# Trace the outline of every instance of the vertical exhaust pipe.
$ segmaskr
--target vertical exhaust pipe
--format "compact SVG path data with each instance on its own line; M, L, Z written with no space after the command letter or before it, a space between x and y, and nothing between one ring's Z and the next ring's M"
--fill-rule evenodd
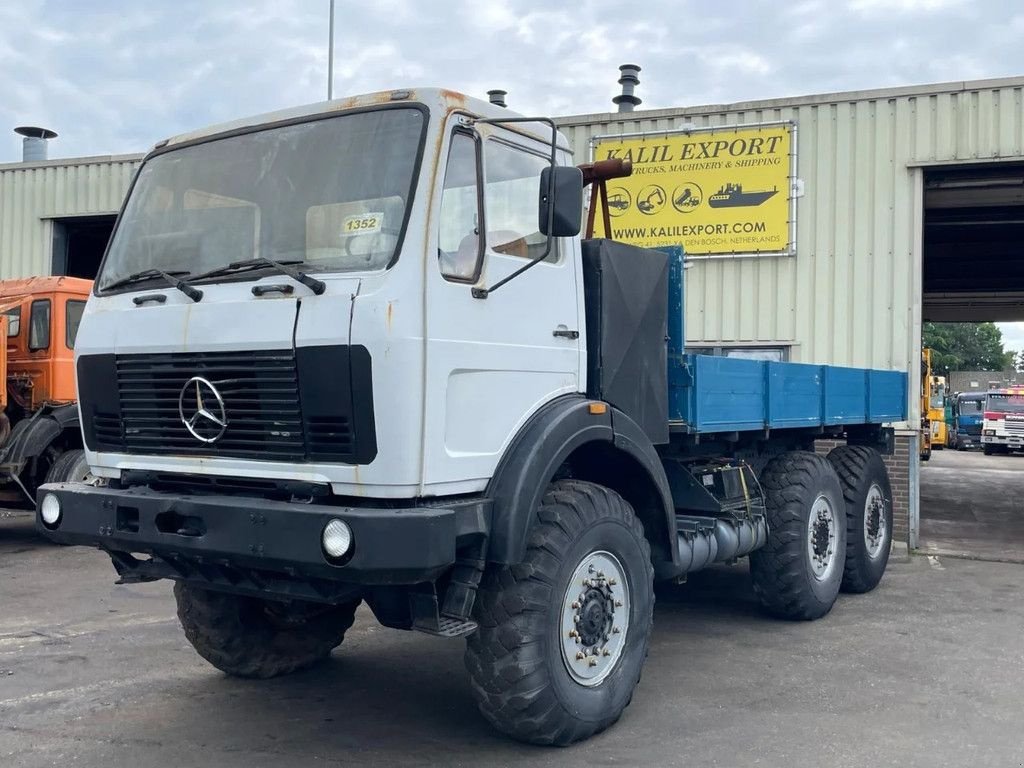
M621 75L618 81L622 88L622 93L612 99L617 106L620 113L633 111L636 106L642 103L641 99L634 95L634 89L639 83L638 75L641 70L640 66L632 64L624 64L619 67Z
M22 161L27 163L44 161L48 159L48 143L50 139L57 137L57 133L49 129L32 126L22 126L14 129L15 133L23 137L23 154Z

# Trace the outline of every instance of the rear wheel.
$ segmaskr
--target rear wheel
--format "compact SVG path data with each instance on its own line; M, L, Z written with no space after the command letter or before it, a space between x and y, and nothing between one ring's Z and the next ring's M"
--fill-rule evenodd
M499 730L519 740L540 744L566 745L598 733L615 722L630 701L648 651L653 615L653 571L642 525L627 502L611 490L592 483L568 480L553 483L545 495L530 534L526 556L521 564L489 569L478 594L476 614L480 627L468 640L465 656L475 698L483 715Z
M351 627L359 600L333 607L295 600L290 603L233 595L178 582L174 586L179 618L187 639L201 656L214 666L229 675L252 678L269 678L293 672L323 660L342 642L345 632Z
M798 620L810 620L822 617L830 611L838 595L843 574L846 551L846 516L841 486L832 465L823 457L809 452L789 452L770 461L761 473L760 480L765 496L769 535L766 546L750 555L750 563L754 589L765 608L777 617Z
M846 505L847 537L846 559L842 587L846 592L863 593L873 590L879 583L886 569L891 549L893 523L892 492L886 468L881 456L874 450L861 446L839 446L828 454L828 459L832 464L840 480Z

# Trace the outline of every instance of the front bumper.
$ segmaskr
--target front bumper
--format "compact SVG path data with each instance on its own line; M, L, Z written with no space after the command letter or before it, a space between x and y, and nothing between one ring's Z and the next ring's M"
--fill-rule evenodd
M57 495L62 509L56 525L48 526L37 511L36 526L45 536L60 543L96 546L108 552L125 581L173 578L246 592L332 601L356 585L397 585L433 581L455 562L459 539L485 533L489 506L485 500L456 501L446 506L413 506L400 508L358 507L267 500L258 497L172 493L143 488L118 489L65 483L42 485L37 494L38 509L47 493ZM351 556L343 565L333 565L322 551L321 538L324 527L332 518L346 521L354 535Z
M983 435L981 438L981 444L997 445L1001 445L1013 447L1020 447L1024 448L1024 437L1018 436L1009 436L997 435L993 436Z

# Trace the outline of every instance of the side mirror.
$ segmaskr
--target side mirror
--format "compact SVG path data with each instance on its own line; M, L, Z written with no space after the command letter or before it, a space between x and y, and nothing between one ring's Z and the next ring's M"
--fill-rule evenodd
M550 166L543 169L540 178L539 205L539 230L541 234L553 237L570 237L579 234L582 222L583 192L583 175L581 170L575 167Z

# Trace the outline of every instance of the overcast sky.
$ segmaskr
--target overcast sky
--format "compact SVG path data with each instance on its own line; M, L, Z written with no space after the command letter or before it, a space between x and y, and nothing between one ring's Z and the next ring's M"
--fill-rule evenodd
M441 85L483 97L488 88L508 89L510 106L518 111L561 115L607 111L617 90L618 64L640 64L642 108L661 108L844 90L1024 74L1024 3L1019 0L610 0L337 0L335 94L342 95L413 85ZM20 160L20 139L9 130L22 124L43 125L61 134L51 145L51 157L146 151L158 139L210 123L323 99L326 94L328 0L0 0L0 163ZM1024 349L1024 330L1016 331L1008 346Z

